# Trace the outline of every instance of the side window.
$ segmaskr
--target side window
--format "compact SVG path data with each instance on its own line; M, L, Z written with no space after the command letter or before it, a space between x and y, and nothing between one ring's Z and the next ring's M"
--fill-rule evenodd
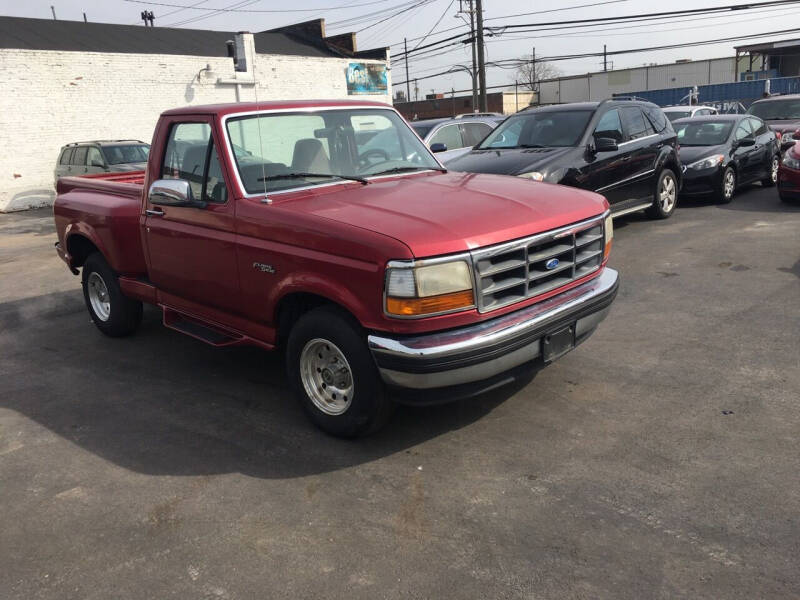
M87 166L100 166L104 165L104 160L99 148L93 146L88 148L87 158L86 162Z
M188 181L195 199L201 199L207 202L225 202L227 198L227 191L209 125L205 123L180 123L173 126L169 135L161 173L164 179L183 179Z
M646 117L652 126L655 132L660 133L666 129L668 124L668 120L660 108L651 106L645 106L643 110Z
M72 158L71 164L75 166L85 166L88 149L86 146L76 148Z
M744 119L737 128L735 132L735 140L740 140L746 138L751 137L752 131L747 119Z
M492 129L489 125L482 123L467 123L461 125L463 140L465 146L474 146L481 142L489 133Z
M624 139L620 115L618 109L613 109L605 113L598 122L593 135L597 138L601 137L614 139L617 143L621 143Z
M638 107L625 107L621 109L621 115L623 122L624 129L626 132L626 140L633 140L644 137L653 133L653 129L647 124L641 111Z
M748 121L752 129L756 135L762 135L767 132L767 128L764 122L754 117L748 117L747 121Z
M457 124L451 124L443 127L437 131L429 141L429 146L435 143L442 143L446 145L448 150L451 150L463 147L465 145L462 141L460 132Z
M68 165L70 156L73 151L73 148L67 148L62 151L62 153L59 162L60 165Z

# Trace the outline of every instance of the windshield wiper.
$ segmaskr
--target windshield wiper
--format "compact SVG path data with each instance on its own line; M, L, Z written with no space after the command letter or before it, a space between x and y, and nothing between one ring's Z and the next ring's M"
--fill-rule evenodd
M294 173L288 173L272 175L264 177L258 179L258 181L269 181L285 179L311 178L318 177L336 178L346 180L357 181L365 185L369 183L366 179L362 177L326 173L292 172Z
M436 170L445 173L447 172L447 169L440 167L405 166L404 166L402 167L396 167L389 169L368 174L368 176L374 176L387 174L407 172L423 170Z
M543 148L547 147L547 146L539 144L520 144L514 147L515 148Z

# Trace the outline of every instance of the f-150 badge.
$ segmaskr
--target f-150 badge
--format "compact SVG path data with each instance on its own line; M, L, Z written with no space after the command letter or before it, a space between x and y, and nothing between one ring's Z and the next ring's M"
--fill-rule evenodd
M252 265L254 269L267 273L275 273L274 267L268 264L258 262L254 262Z

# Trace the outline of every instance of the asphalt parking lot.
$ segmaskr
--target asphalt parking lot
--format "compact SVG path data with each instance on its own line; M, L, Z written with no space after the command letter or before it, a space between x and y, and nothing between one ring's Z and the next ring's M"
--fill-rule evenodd
M0 216L0 596L4 598L636 598L800 598L800 207L781 204L774 190L753 186L724 207L703 200L683 201L672 219L655 223L635 214L618 221L611 264L622 273L622 287L611 314L592 339L527 382L477 399L431 408L401 408L383 432L353 443L328 437L311 427L287 391L279 357L253 349L216 350L161 326L157 310L147 310L141 331L129 339L105 339L88 320L78 282L55 256L52 220L48 209Z

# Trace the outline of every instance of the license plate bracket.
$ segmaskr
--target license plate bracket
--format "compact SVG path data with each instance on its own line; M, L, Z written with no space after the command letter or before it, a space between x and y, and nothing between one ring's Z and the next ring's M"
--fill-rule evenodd
M567 326L546 335L542 338L542 354L545 362L549 363L559 358L570 351L575 347L575 322Z

